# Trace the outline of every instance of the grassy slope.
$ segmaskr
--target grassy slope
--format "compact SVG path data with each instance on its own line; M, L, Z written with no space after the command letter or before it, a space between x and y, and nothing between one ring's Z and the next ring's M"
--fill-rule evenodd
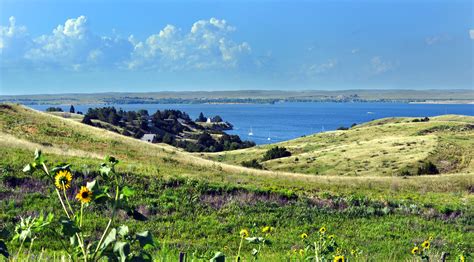
M297 172L310 174L358 176L375 175L399 175L405 168L414 174L421 161L431 161L435 163L442 173L474 173L474 130L471 126L474 122L474 116L447 116L433 117L429 122L411 122L414 118L398 118L382 119L357 126L346 131L336 131L317 134L277 144L285 147L293 153L291 157L272 160L264 162L264 167L270 170ZM245 160L260 159L266 151L275 145L266 145L248 149L210 154L206 157L222 162L237 164Z
M1 217L10 228L17 215L30 213L34 210L49 210L56 204L54 200L43 196L48 187L42 179L26 177L19 171L30 159L35 147L41 147L51 161L67 161L73 163L78 184L97 166L104 155L111 154L122 160L117 170L128 174L128 181L142 193L135 204L149 215L150 221L132 224L132 228L152 228L156 238L184 250L222 250L224 244L235 250L239 240L235 237L241 227L251 228L254 234L261 226L269 224L278 228L274 241L273 252L279 257L285 254L298 240L298 234L304 231L313 232L317 226L326 225L349 247L357 245L368 253L384 257L403 257L414 241L418 241L430 234L436 234L437 242L433 245L452 251L458 241L473 243L473 234L465 231L473 224L469 219L472 215L472 175L466 174L409 178L370 176L359 177L323 176L252 170L202 159L165 145L156 145L142 142L103 130L81 124L69 119L57 117L16 106L0 106L0 169L2 176L0 191L0 208L7 211ZM95 214L90 214L95 220L95 227L105 224L105 220ZM366 204L354 204L352 199L367 198ZM393 209L389 214L381 214L380 209L387 206ZM12 186L11 179L21 181Z

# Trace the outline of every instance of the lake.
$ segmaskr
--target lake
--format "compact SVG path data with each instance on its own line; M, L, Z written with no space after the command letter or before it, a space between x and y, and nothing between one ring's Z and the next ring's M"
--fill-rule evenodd
M233 130L227 132L231 134L237 134L244 140L251 140L259 144L273 143L288 140L318 132L334 130L342 126L348 127L355 123L361 123L381 118L398 116L421 117L448 114L474 115L474 104L418 104L396 103L336 103L332 102L322 103L299 103L253 104L122 104L108 105L128 111L133 110L146 109L151 114L157 110L170 109L178 109L187 113L195 120L201 111L207 117L218 115L235 126ZM101 107L105 105L75 105L76 111L86 112L91 107ZM38 110L44 110L52 105L28 105ZM59 106L65 111L69 111L69 106ZM252 137L248 134L252 132Z

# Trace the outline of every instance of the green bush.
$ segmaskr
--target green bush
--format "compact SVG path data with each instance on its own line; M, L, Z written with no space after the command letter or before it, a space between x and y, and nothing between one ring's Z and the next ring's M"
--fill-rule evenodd
M263 157L263 159L261 160L265 161L280 158L287 157L291 156L291 152L290 152L284 147L280 147L276 146L267 151Z

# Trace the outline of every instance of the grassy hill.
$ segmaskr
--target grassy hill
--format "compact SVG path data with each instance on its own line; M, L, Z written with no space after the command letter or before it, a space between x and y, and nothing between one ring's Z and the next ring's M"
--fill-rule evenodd
M73 119L67 119L11 104L0 104L0 211L0 219L11 232L20 216L39 214L40 209L49 213L59 202L49 196L52 190L49 182L37 175L30 176L20 171L30 161L35 149L40 148L51 163L71 162L74 175L73 188L93 179L104 156L113 155L121 161L116 171L125 175L127 183L138 191L138 196L131 204L148 217L147 221L133 221L124 213L119 213L117 224L126 221L132 229L150 229L160 246L154 251L158 260L176 261L178 252L182 251L207 260L217 251L222 251L229 257L235 256L240 241L239 232L242 228L248 228L252 236L259 236L263 226L276 227L275 232L268 237L272 243L261 251L262 261L285 261L304 246L299 236L304 232L314 237L321 226L325 226L331 234L335 235L346 255L355 247L364 251L359 259L379 259L397 261L411 257L410 250L414 245L433 235L432 250L437 257L444 251L456 254L472 251L473 188L472 161L466 157L471 156L472 131L463 129L473 120L468 117L445 116L422 123L414 123L407 119L382 120L369 123L347 131L330 132L283 143L301 160L285 165L287 159L273 160L263 164L270 170L255 170L231 164L243 159L259 157L267 147L237 151L223 155L201 155L191 154L164 144L152 144L79 123ZM403 178L373 171L394 170L383 166L383 159L397 159L405 154L390 149L402 140L410 156L401 162L407 166L420 160L430 159L439 165L437 158L443 154L432 153L452 145L451 157L465 160L448 165L447 174ZM323 156L323 148L328 147L327 154L335 160L346 144L349 150L363 146L360 153L352 155L360 159L374 151L368 143L381 147L378 151L382 156L373 157L369 170L350 176L336 176L337 171L358 166L355 160L342 167L334 165L326 169L328 175L318 175L309 167L299 166L296 162L306 162L310 156L316 156L316 164ZM95 222L83 226L90 230L104 228L107 221L100 216L99 207L92 207L87 216ZM44 247L51 252L60 249L60 241L49 236L35 241L33 251ZM245 261L251 260L252 245L244 244L242 251ZM417 149L405 145L410 142L427 147ZM8 242L9 248L14 250L19 244ZM69 197L73 199L77 191L71 190ZM220 163L211 159L219 159L230 163ZM369 135L366 130L377 133ZM399 156L390 158L391 153ZM391 150L384 154L382 150Z
M446 115L431 118L428 122L422 122L415 118L386 118L359 125L346 130L327 132L308 136L280 143L276 145L285 147L293 154L289 157L280 158L261 162L267 170L296 172L316 175L373 176L395 176L403 174L417 175L417 170L423 163L430 162L434 163L441 173L474 173L474 117L466 116ZM266 151L275 146L275 145L266 145L248 149L205 155L210 159L228 163L235 164L254 159L261 160Z

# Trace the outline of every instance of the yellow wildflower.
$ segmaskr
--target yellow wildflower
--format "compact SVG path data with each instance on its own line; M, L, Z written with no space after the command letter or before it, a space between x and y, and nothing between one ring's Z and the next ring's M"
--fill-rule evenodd
M429 249L430 247L430 242L428 241L424 241L421 246L425 249Z
M243 238L250 236L249 235L249 233L247 229L242 229L240 232L240 236Z
M61 170L56 174L55 179L55 185L58 189L62 190L69 189L71 184L72 178L71 172L67 170Z
M89 203L92 199L92 193L87 187L83 186L82 186L80 191L76 196L77 199L83 203Z
M413 255L417 255L419 252L419 247L415 246L411 251L411 252Z
M322 235L323 234L326 232L326 226L325 228L324 226L320 228L319 231Z
M344 256L340 255L336 256L335 256L333 261L336 262L344 262L345 260Z
M303 239L309 238L307 237L309 236L305 233L303 233L299 236Z
M302 249L300 249L299 252L300 256L304 256L305 251Z

